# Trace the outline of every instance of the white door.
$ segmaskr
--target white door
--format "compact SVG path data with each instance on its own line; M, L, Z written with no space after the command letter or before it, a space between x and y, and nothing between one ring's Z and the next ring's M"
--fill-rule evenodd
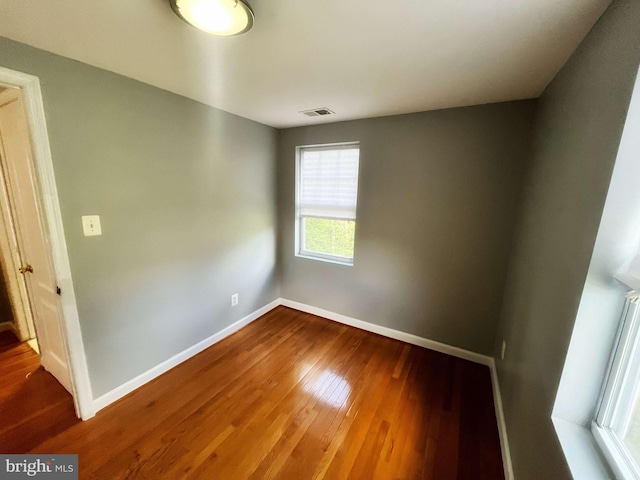
M21 266L41 353L41 363L68 391L72 392L66 349L61 329L60 304L50 254L50 247L47 242L31 154L29 134L22 101L20 97L0 107L0 161L11 212Z

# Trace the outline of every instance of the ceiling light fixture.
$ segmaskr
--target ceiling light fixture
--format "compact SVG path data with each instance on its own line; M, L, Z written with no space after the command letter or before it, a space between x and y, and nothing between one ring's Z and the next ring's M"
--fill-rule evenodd
M254 14L250 6L241 0L170 0L171 7L178 16L191 25L208 33L225 36L238 35L247 32L253 25Z

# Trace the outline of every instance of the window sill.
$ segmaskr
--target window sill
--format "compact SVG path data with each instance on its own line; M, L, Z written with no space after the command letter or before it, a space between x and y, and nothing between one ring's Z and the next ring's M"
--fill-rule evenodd
M341 265L350 267L353 266L353 261L343 260L336 258L322 256L303 252L296 253L296 257L301 258L318 261Z
M604 480L614 480L615 478L609 469L601 453L589 428L558 418L552 417L554 427L573 477L577 479Z

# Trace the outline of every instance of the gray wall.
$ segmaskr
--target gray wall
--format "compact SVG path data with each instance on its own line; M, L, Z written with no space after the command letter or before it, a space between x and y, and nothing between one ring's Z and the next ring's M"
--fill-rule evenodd
M543 94L538 104L532 166L525 183L523 208L505 294L503 316L496 340L494 354L498 359L501 339L507 339L506 360L497 364L515 473L518 480L549 478L557 479L570 478L550 417L590 260L640 57L640 3L634 0L623 0L614 2Z
M562 379L554 407L554 417L561 418L579 425L588 426L595 415L595 408L602 385L618 326L626 292L614 278L616 274L626 271L632 259L636 256L640 242L640 189L638 185L640 174L640 77L636 76L634 90L616 159L596 240L578 310L567 357L563 368Z
M275 267L276 255L275 166L276 130L127 78L0 38L0 62L2 66L38 76L41 80L53 159L82 330L94 396L99 396L279 297ZM101 215L103 236L83 238L80 216L90 214ZM229 296L238 291L241 303L232 309Z
M428 338L484 354L492 354L496 324L499 314L508 256L511 246L522 176L528 159L531 123L535 102L527 101L464 108L288 129L279 131L278 197L280 218L279 249L283 297L369 322ZM335 142L359 141L361 149L354 267L350 267L296 257L294 253L295 146Z

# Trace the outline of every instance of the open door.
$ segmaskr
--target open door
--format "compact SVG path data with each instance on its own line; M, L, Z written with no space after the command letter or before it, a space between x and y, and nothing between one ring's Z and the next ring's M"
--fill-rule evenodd
M4 257L10 256L13 260L13 268L17 268L24 284L20 290L27 296L21 300L33 320L41 354L41 364L48 371L73 395L73 390L66 347L61 323L62 317L56 282L39 199L38 185L33 164L28 126L20 90L16 89L16 95L7 101L7 97L3 95L4 101L0 103L0 186L3 190L0 199L5 229L10 239L2 244L11 251L2 251Z

